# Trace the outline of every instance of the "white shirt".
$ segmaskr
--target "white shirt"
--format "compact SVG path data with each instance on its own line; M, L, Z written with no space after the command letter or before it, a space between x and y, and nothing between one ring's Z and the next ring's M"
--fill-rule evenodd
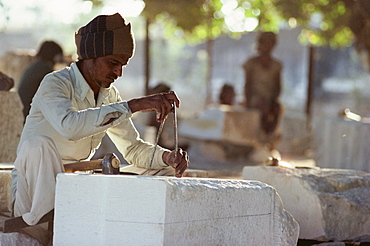
M18 148L19 149L24 140L36 135L42 135L47 136L54 141L62 159L63 163L85 160L89 160L99 146L103 137L107 133L128 163L141 167L149 168L150 160L152 157L154 145L144 142L139 135L131 120L132 113L128 106L127 102L122 100L118 91L113 85L109 88L100 90L97 102L95 102L94 93L78 69L76 63L72 63L70 67L46 75L32 101L30 113L27 117ZM160 169L167 166L162 159L162 155L165 150L158 145L151 169ZM113 117L113 122L106 124Z

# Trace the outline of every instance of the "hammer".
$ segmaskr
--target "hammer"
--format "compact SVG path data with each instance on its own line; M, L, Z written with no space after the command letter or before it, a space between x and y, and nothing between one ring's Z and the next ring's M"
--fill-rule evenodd
M105 174L119 174L120 162L120 161L117 156L113 153L109 153L105 155L103 159L101 159L86 161L76 162L72 163L64 164L65 172L85 171L97 169L102 169L102 173Z

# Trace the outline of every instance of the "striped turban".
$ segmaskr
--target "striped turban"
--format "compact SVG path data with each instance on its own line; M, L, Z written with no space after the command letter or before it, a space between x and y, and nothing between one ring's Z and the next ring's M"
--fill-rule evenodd
M86 25L80 28L75 34L75 39L77 50L79 60L119 54L126 54L132 56L134 52L134 39L130 23L125 24L125 21L119 13L112 15L99 15Z

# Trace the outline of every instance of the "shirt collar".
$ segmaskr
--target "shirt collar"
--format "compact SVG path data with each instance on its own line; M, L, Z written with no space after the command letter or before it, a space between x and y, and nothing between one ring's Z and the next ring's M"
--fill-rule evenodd
M76 63L77 62L73 62L70 67L71 69L73 79L72 81L75 85L75 96L79 101L83 101L87 94L90 89L91 91L91 89L87 82L84 78L79 69Z
M87 97L88 93L89 93L93 96L93 92L89 85L83 76L78 67L76 63L77 62L73 62L70 67L72 72L73 81L72 81L75 85L75 96L77 100L82 101ZM111 84L112 85L108 88L101 88L99 92L99 95L97 105L99 105L104 104L104 103L108 96L113 85ZM88 100L93 100L92 102L96 102L92 99L88 97Z

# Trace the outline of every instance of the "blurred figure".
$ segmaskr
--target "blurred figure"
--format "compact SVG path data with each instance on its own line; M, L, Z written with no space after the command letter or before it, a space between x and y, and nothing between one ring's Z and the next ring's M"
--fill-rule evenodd
M230 105L234 105L235 101L235 91L233 85L231 85L227 83L225 83L222 87L219 96L219 103L221 104Z
M0 73L0 90L3 91L9 91L12 87L13 89L14 84L14 80L5 74L1 72Z
M280 61L272 57L271 52L276 47L277 39L276 34L269 32L261 32L257 38L257 45L258 55L252 57L243 64L243 68L245 72L245 93L246 107L259 110L261 114L261 127L265 134L271 136L275 131L282 115L282 107L279 98L281 90L281 72L283 67Z
M60 45L59 45L53 41L46 41L42 43L36 56L36 61L26 68L21 77L18 89L19 94L24 107L23 112L25 118L29 114L30 106L32 99L45 75L49 73L54 71L54 64L63 62L63 51Z

